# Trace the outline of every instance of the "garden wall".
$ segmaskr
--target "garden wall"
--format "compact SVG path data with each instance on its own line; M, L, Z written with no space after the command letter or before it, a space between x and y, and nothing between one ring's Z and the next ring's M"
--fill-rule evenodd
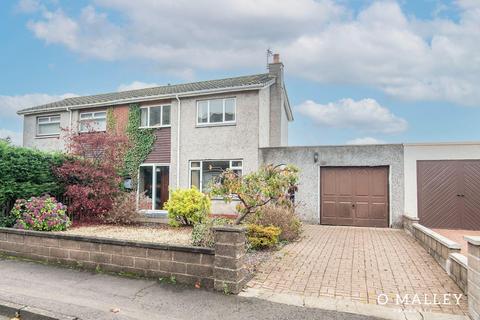
M108 272L134 274L147 277L175 277L176 282L186 284L199 284L205 288L210 288L237 293L242 287L244 278L245 230L238 228L226 227L215 230L215 249L208 248L161 244L69 235L47 232L28 231L8 228L0 228L0 251L7 255L22 257L52 263L56 263L93 270L99 270Z

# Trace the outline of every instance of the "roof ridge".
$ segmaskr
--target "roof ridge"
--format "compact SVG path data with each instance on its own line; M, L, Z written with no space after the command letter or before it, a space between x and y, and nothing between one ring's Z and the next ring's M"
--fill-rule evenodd
M31 112L37 112L46 111L51 109L64 108L71 106L87 105L99 104L124 100L146 98L151 96L175 94L180 93L211 90L218 90L236 87L243 87L259 85L264 85L274 78L268 73L259 73L226 78L215 79L175 84L170 84L159 86L130 90L103 93L90 95L71 97L56 101L19 110L17 113L20 114Z

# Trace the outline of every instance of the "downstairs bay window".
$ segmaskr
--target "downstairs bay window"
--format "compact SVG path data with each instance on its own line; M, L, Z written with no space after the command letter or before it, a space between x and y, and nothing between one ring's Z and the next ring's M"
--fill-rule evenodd
M205 160L201 161L190 161L190 187L194 186L203 192L208 192L208 185L218 177L219 177L221 173L228 169L233 170L237 175L242 175L243 165L243 160Z

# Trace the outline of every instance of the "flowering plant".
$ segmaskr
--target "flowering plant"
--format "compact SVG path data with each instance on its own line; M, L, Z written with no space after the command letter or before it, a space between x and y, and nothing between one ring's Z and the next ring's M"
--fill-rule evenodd
M15 204L10 214L16 218L16 222L14 228L27 230L46 231L62 231L67 229L72 224L69 218L66 214L67 207L61 203L56 201L55 197L45 196L40 197L32 197L27 200L21 199L16 200Z

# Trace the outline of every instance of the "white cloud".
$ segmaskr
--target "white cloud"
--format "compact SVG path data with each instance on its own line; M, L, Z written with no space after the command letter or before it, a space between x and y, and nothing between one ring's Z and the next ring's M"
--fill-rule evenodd
M53 95L38 93L31 94L19 95L14 96L0 95L0 114L1 118L12 117L17 117L16 112L21 109L43 104L64 99L70 97L76 96L75 94L69 93L64 94L60 95Z
M441 13L446 17L445 10L451 10L458 14L458 20L438 17L422 20L406 14L396 1L376 1L354 13L341 3L330 0L247 0L243 1L229 0L179 1L161 0L92 0L91 4L84 8L78 16L70 16L60 9L44 9L41 16L34 16L28 26L36 36L48 43L61 44L84 56L108 60L129 59L151 60L162 71L191 74L193 70L250 69L263 67L265 49L270 46L282 54L288 73L323 83L366 85L379 89L393 96L406 99L448 101L464 105L479 105L480 93L476 86L480 81L480 31L480 0L458 0ZM113 19L103 12L115 13L122 19Z
M353 145L357 145L376 144L381 144L385 143L385 141L371 137L360 137L362 138L357 138L347 141L346 144Z
M128 84L122 84L118 86L117 91L124 91L140 89L153 87L160 86L160 84L154 83L147 83L139 81L134 81Z
M22 133L16 132L9 130L0 128L0 139L4 139L9 138L11 139L11 143L15 145L21 146L22 144Z
M407 121L394 115L390 110L381 106L375 99L364 99L357 101L350 99L343 99L336 102L332 102L327 104L321 104L308 100L296 107L297 112L310 118L319 125L337 128L346 128L355 129L364 132L398 133L406 130L408 126Z

